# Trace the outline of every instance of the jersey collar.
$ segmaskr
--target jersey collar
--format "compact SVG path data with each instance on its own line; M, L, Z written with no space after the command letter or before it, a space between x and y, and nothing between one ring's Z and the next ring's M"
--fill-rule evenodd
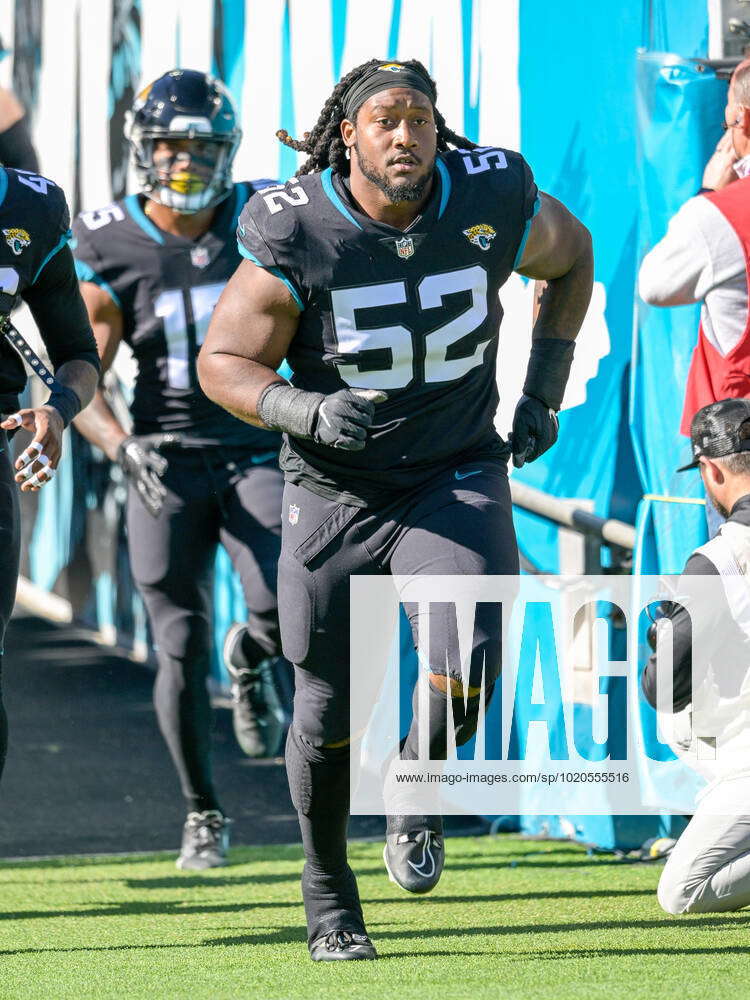
M145 213L138 194L132 194L123 199L123 205L133 221L150 239L162 246L168 243L189 247L199 245L212 234L223 239L228 235L232 236L236 228L237 220L244 204L248 197L248 185L241 183L236 183L232 192L218 204L210 227L196 242L167 232L158 228ZM0 177L0 193L2 193L2 181Z
M361 212L353 202L343 178L328 167L321 174L321 183L323 192L337 211L357 229L373 228L390 233L402 234L401 230L373 219ZM451 190L451 177L442 157L439 153L436 157L435 183L430 197L422 215L408 231L429 228L443 216L449 201Z

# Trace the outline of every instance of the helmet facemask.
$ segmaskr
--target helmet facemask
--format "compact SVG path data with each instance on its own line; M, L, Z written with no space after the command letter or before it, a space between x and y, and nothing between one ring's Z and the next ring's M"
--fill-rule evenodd
M145 129L132 122L126 124L126 134L131 146L135 168L141 190L149 198L181 214L193 214L213 206L225 198L232 187L232 165L242 133L226 136L217 136L194 129L185 132L157 129ZM154 153L158 140L205 140L217 148L211 169L203 177L204 170L195 171L187 167L184 178L174 174L172 167L182 154L178 151L155 158ZM200 156L190 154L191 166L200 165Z

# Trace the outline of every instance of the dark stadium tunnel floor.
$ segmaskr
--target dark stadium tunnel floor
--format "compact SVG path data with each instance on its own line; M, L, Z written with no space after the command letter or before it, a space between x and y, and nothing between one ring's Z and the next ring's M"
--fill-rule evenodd
M178 851L185 814L177 779L158 729L151 699L153 671L92 642L84 630L20 614L10 624L6 638L3 685L10 726L10 747L0 790L0 857L12 857L109 852ZM226 813L233 818L232 843L240 844L292 843L300 839L282 762L255 762L244 757L234 739L229 709L217 709L214 716L213 763L216 787ZM381 818L354 818L352 836L378 835L384 827Z

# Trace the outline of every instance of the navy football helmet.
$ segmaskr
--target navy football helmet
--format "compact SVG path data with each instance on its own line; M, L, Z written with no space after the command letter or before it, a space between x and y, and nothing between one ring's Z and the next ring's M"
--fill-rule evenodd
M233 102L227 90L218 79L199 71L176 69L165 74L143 89L135 99L132 110L126 114L125 135L130 145L140 188L148 197L181 213L191 214L216 204L227 195L232 186L231 168L242 134ZM169 176L158 170L154 163L154 145L158 139L171 140L185 139L206 141L217 144L217 153L212 162L212 172L208 178L185 172Z

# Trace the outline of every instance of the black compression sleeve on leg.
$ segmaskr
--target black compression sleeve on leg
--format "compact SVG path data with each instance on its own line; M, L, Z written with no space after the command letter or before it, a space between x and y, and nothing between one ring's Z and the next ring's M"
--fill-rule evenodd
M292 801L297 810L306 860L302 877L302 889L306 915L309 943L332 930L347 930L353 933L366 934L355 877L347 862L347 834L349 814L349 747L333 748L315 748L290 726L286 747L286 765Z
M324 398L323 394L295 388L284 382L275 382L268 385L260 396L257 406L257 413L269 429L288 433L295 437L311 439L318 410Z
M447 702L447 694L434 687L431 682L428 687L429 725L428 743L430 760L445 760L447 756L447 731L448 725ZM454 726L455 745L461 746L468 742L475 733L477 728L480 697L478 693L466 701L460 696L451 698ZM418 687L415 686L413 701L413 716L410 728L401 748L401 758L405 760L419 760L419 750ZM495 684L488 686L484 703L489 704Z

